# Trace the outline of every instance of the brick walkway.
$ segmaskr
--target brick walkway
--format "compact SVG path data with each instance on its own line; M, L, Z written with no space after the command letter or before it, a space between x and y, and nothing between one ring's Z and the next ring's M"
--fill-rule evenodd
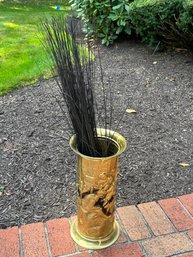
M115 245L107 249L96 251L89 251L75 245L70 236L70 223L73 218L69 219L65 218L51 220L45 223L37 223L24 225L19 228L15 227L4 230L0 230L0 257L53 257L60 256L83 257L140 257L144 256L149 257L179 256L188 257L193 257L193 193L175 198L161 200L157 202L144 203L137 206L128 206L117 209L117 219L121 228L121 233L119 238Z

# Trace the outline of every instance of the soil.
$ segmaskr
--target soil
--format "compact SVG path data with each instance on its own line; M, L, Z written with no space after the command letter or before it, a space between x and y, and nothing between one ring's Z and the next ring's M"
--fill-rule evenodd
M152 51L141 44L129 41L118 43L109 48L102 47L101 52L102 61L106 76L111 87L115 89L114 107L114 130L121 114L125 113L124 117L117 130L127 138L128 144L127 151L120 157L118 190L117 195L117 206L121 206L141 203L193 192L193 83L193 55L185 51L164 52L152 55ZM56 84L53 79L30 86L21 88L0 98L0 224L1 228L71 215L76 213L76 190L75 186L76 160L74 154L70 149L68 142L70 135L68 124L56 101L55 95L58 95ZM134 109L137 113L129 113L125 112L126 108ZM188 163L189 167L181 167L179 163ZM100 87L98 87L98 96L100 96Z

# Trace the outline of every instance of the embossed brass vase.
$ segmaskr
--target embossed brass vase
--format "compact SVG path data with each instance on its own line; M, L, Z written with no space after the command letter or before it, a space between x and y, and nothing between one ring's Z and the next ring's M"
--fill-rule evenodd
M116 241L119 235L119 227L114 215L115 210L116 190L118 171L118 157L125 149L127 144L125 138L116 132L108 130L102 129L97 129L97 135L102 147L106 147L109 143L109 157L91 157L81 154L76 147L76 139L73 135L70 141L70 146L77 155L78 162L77 171L77 186L78 192L77 207L78 211L77 218L71 226L71 236L76 243L88 249L100 249L108 247ZM105 135L111 135L108 137Z

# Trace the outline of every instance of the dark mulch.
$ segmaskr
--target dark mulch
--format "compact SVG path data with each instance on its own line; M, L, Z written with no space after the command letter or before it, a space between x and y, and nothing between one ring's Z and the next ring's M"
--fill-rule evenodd
M110 78L111 84L116 90L116 98L115 102L116 110L114 118L119 119L120 113L125 111L127 101L129 108L135 109L138 113L132 114L126 113L118 131L126 136L129 144L127 151L122 157L120 163L118 194L117 202L119 206L135 204L183 194L193 192L193 79L193 56L187 52L180 52L158 53L153 56L151 51L142 45L132 42L122 42L110 48L102 48L102 57L106 75ZM76 163L74 155L68 145L69 136L67 123L64 119L51 90L56 91L56 85L52 79L49 83L45 82L38 85L22 88L0 98L0 148L1 152L0 173L0 227L4 228L13 225L38 221L64 216L68 216L76 212L75 201L76 197L75 186L75 167ZM189 163L190 167L184 168L178 165L182 162Z

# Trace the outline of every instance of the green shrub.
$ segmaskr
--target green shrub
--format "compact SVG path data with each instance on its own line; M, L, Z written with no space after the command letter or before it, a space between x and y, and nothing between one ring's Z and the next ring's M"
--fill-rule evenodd
M63 1L65 0L0 0L0 2L10 4L8 3L13 4L25 4L23 5L28 4L34 5L38 4L36 5L50 4L54 5L59 4L66 5L68 4L67 0Z
M85 25L84 30L88 36L94 35L102 39L102 43L106 45L112 44L117 37L122 33L126 33L131 36L135 34L139 35L145 43L151 46L155 46L161 41L161 45L170 44L178 46L193 48L193 0L102 0L70 0L71 5Z
M193 0L186 0L183 5L184 9L184 10L181 14L179 26L180 28L187 32L190 32L192 30L193 26Z
M141 36L143 41L147 43L151 46L155 46L158 42L162 42L162 44L170 44L178 46L193 47L193 35L191 31L193 31L193 0L136 0L130 4L130 10L129 15L132 23L137 33Z
M88 36L95 34L94 35L102 39L102 43L106 45L112 44L114 40L118 37L119 34L123 32L129 35L131 34L131 28L129 22L129 14L128 16L129 8L129 3L133 0L102 0L104 1L96 0L71 0L72 7L76 12L78 16L82 19L85 25L84 30Z

